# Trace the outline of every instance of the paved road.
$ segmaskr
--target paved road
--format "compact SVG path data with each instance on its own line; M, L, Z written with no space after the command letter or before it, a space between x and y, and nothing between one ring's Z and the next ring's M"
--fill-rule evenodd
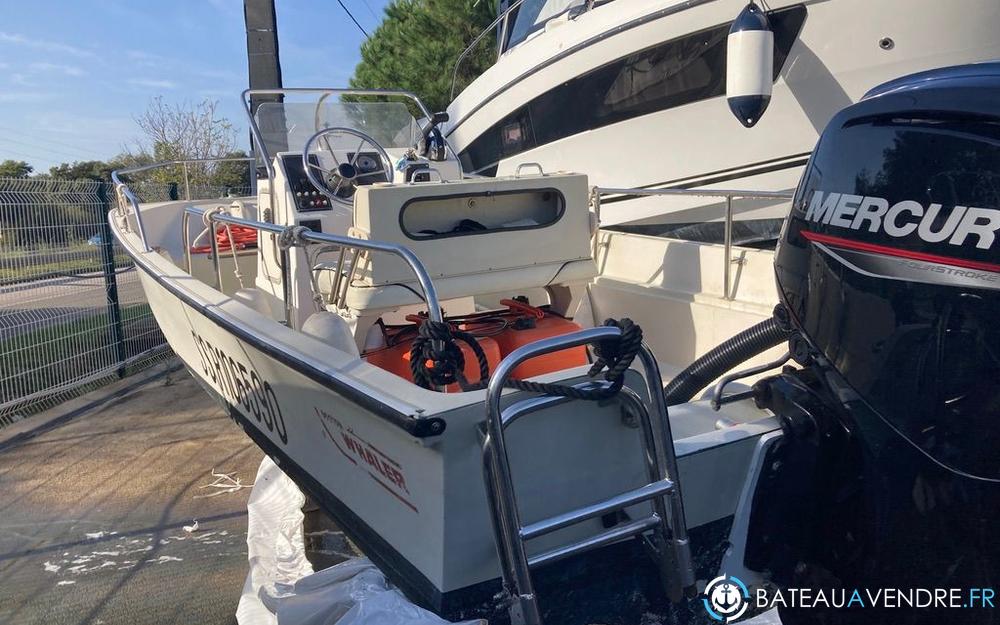
M212 469L251 483L263 454L206 396L183 369L149 384L143 391L0 452L0 624L97 625L104 623L193 623L209 625L235 622L234 614L246 571L246 504L249 488L204 497L221 489L202 487L213 482ZM198 531L184 531L198 519Z
M84 277L64 277L47 279L23 284L0 287L0 341L17 335L105 311L108 303L103 273ZM120 302L124 305L144 301L144 296L135 269L130 269L117 275Z

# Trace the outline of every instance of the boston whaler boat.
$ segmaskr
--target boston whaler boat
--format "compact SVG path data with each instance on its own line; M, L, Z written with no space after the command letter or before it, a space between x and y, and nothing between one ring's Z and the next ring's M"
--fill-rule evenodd
M1000 67L973 68L898 81L844 111L829 125L796 196L777 259L779 289L774 289L774 252L741 248L736 276L729 275L730 248L596 230L597 197L584 175L520 168L513 176L465 179L452 152L408 112L439 122L410 94L337 90L281 90L285 101L262 106L250 123L266 173L254 198L142 203L116 171L120 206L108 216L116 236L136 262L152 309L171 346L205 388L411 599L448 618L479 617L518 623L697 622L734 620L755 610L749 590L896 584L900 587L990 587L997 572L995 430L981 411L994 411L997 339L992 331L995 209L1000 203L983 182L997 162L992 104L1000 91ZM824 610L787 610L788 623L835 616ZM191 226L207 230L208 248L192 247ZM909 154L933 146L937 161L912 161ZM256 248L235 249L248 231L255 233ZM969 374L953 385L946 364ZM750 388L735 381L767 374ZM971 431L953 418L984 424Z
M267 173L254 198L140 204L127 184L119 187L124 213L112 215L115 230L140 264L151 307L176 353L284 470L321 504L410 597L446 616L492 613L501 567L512 572L525 552L535 565L572 555L567 545L635 551L627 537L655 531L661 568L677 594L694 585L694 567L715 571L740 500L744 476L767 448L760 437L780 431L776 418L744 402L715 411L705 402L677 407L666 421L661 370L673 374L727 336L768 319L777 296L770 285L770 253L748 250L736 284L750 285L734 296L723 293L723 248L613 233L596 236L587 178L578 174L544 174L531 167L506 178L463 179L452 151L425 157L405 143L422 135L407 106L432 119L417 98L397 93L393 103L365 101L383 92L284 90L285 102L262 104L251 123ZM591 380L587 344L597 344L615 373L611 381ZM258 231L257 249L228 249L219 243L238 238L240 227ZM660 360L642 345L636 326L592 327L629 313ZM498 409L532 413L501 433ZM773 346L784 333L769 320L755 342ZM500 395L508 378L551 384ZM693 541L712 547L695 563L689 555L688 527ZM498 296L504 308L483 312L475 303ZM691 396L715 378L708 371L703 381L679 390ZM489 488L483 479L483 448L491 459ZM627 359L614 354L624 333L629 346ZM524 534L512 530L515 514L530 527ZM562 393L543 402L530 389ZM302 151L277 151L300 140ZM521 565L519 584L531 586ZM677 476L686 480L683 501ZM449 376L446 366L465 363Z

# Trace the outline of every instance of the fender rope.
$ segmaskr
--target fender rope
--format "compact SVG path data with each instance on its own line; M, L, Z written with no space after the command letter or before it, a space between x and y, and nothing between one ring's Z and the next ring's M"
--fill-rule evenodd
M427 320L420 325L417 338L413 342L410 355L411 372L415 383L424 388L442 387L457 383L464 392L485 388L489 380L489 365L485 353L472 334L458 330L448 323ZM624 383L624 376L642 345L643 334L640 326L626 318L621 320L607 319L603 325L617 327L622 330L621 338L598 341L593 349L597 358L587 374L592 379L604 371L604 379L612 384L606 387L594 389L582 389L560 384L544 383L513 379L508 379L505 386L529 392L594 401L610 398L619 392ZM465 342L477 358L480 377L477 383L469 383L464 374L465 356L456 341Z

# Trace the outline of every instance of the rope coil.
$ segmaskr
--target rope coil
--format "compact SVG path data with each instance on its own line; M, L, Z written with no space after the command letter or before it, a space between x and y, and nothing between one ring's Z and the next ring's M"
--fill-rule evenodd
M472 334L458 330L449 323L427 320L418 327L418 335L412 343L410 367L414 382L424 388L442 387L457 383L464 390L474 390L478 387L469 383L464 374L465 356L456 341L460 340L468 345L478 360L480 379L478 388L484 387L489 377L489 365L485 353Z
M285 227L277 237L277 246L282 250L287 250L301 243L303 234L312 231L308 227L300 225Z
M490 374L487 356L472 334L458 330L448 323L426 320L419 326L417 338L413 342L410 354L410 365L414 383L428 389L456 384L465 392L486 388ZM595 378L603 371L605 380L611 384L598 388L584 389L558 384L509 379L504 386L524 391L594 401L606 399L618 394L624 383L624 376L642 346L643 335L641 327L628 318L620 320L608 319L602 325L621 328L622 334L618 338L602 340L595 344L594 352L597 358L587 373L588 377ZM477 358L480 378L477 383L469 383L464 374L465 356L456 341L465 342Z
M215 236L217 248L221 252L232 250L240 250L257 246L257 231L249 227L224 224L222 228L216 229ZM209 244L203 245L193 245L190 247L191 253L210 253L213 247Z

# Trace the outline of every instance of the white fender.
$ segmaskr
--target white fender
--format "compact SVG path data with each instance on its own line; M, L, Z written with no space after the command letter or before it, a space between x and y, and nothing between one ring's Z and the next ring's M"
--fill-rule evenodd
M766 14L752 1L744 8L731 27L727 43L727 61L726 94L731 111L746 128L754 126L766 110L771 97L773 80L774 36Z

